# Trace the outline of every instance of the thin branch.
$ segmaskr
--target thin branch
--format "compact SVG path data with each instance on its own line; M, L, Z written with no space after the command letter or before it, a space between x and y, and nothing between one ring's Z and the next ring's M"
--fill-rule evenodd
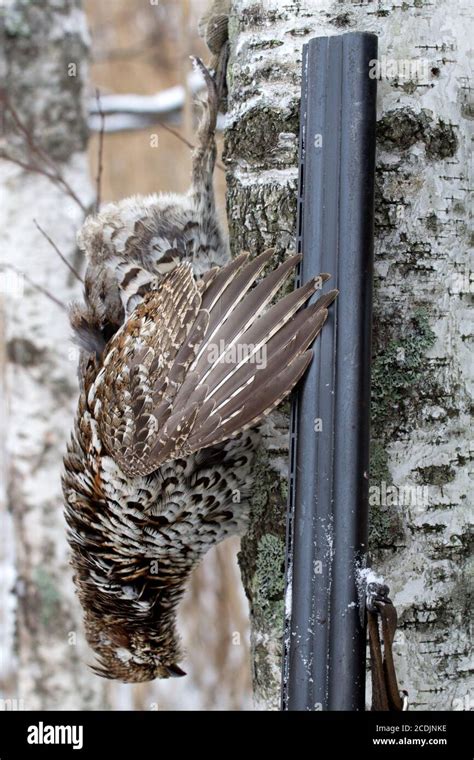
M10 102L5 92L1 90L0 99L4 105L4 110L9 113L18 132L22 135L31 155L29 159L33 158L33 163L22 160L10 155L5 150L0 150L0 157L15 164L28 171L40 174L46 177L52 182L60 186L66 194L70 196L77 204L86 215L87 209L63 175L59 168L50 156L35 142L31 133L21 120L18 114ZM41 165L41 163L46 164L48 169ZM35 158L39 159L39 163L35 162Z
M62 253L58 247L51 238L41 227L35 219L32 220L39 231L49 243L57 254L72 273L82 284L84 282L81 276Z
M183 136L176 130L170 127L166 124L160 121L158 125L173 135L179 140L192 150L195 150L195 145L188 140L188 139ZM215 166L222 171L225 171L225 167L221 163L217 161Z
M0 149L0 159L13 163L30 172L40 173L45 176L49 178L51 181L55 181L54 176L50 174L47 170L42 169L33 164L25 162L18 158L11 156L4 150Z
M34 142L32 134L22 122L16 111L9 101L6 95L4 97L5 105L5 109L9 111L13 121L18 130L23 136L31 152L32 153L37 155L44 161L49 164L56 174L59 170L49 155L38 145Z
M22 271L18 269L14 266L10 264L1 264L0 269L9 269L15 272L20 276L24 278L26 282L31 285L34 289L40 292L53 302L63 310L68 312L66 305L54 296L46 289L42 286L35 282L27 275Z
M85 214L89 213L86 206L82 203L70 186L61 176L52 173L44 168L32 163L28 163L8 154L6 151L0 149L0 158L19 166L29 172L39 174L46 177L54 184L59 185L62 190L73 199Z
M96 212L99 211L101 203L101 191L103 167L103 150L104 142L105 120L105 116L101 104L100 92L98 88L96 90L96 97L98 112L100 119L99 141L98 148L98 165L96 183Z
M179 140L192 150L196 149L193 143L192 143L186 138L182 135L176 130L170 127L162 121L157 122L159 126L173 135Z

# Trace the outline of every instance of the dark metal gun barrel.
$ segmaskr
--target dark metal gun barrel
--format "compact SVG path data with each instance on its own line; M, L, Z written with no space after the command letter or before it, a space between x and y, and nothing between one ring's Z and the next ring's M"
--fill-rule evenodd
M373 249L373 204L375 157L376 79L370 78L371 64L377 57L377 36L367 33L353 33L313 39L304 47L300 147L300 178L298 228L298 248L303 251L300 279L303 283L318 273L328 272L333 276L330 284L341 292L329 312L329 318L314 348L316 354L293 405L288 530L287 583L287 618L282 693L283 710L365 710L365 634L364 603L359 598L357 571L365 562L367 551L371 330Z

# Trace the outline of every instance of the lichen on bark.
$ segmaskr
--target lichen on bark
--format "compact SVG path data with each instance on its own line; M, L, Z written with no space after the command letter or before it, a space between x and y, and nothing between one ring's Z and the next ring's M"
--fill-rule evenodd
M267 709L270 705L277 708L277 684L280 674L278 663L281 653L281 627L283 616L284 570L285 556L285 523L286 485L285 479L278 476L272 468L267 450L263 445L258 453L254 473L254 488L251 498L253 515L250 528L242 543L239 559L243 580L249 602L252 620L251 647L254 681L258 686L257 705Z
M296 155L302 44L312 36L360 30L379 34L379 55L392 62L422 61L422 76L383 76L378 84L373 375L371 485L392 487L401 494L405 488L427 488L428 502L372 506L370 552L378 573L385 575L401 619L395 647L400 684L409 691L412 709L459 709L471 683L468 661L469 640L466 585L468 571L468 413L467 299L469 280L465 251L472 240L467 229L466 190L468 184L467 137L473 106L467 60L469 42L465 24L469 3L444 0L434 5L423 1L396 6L388 1L359 4L319 0L253 2L233 0L230 25L229 104L227 139L229 227L233 252L242 248L257 253L274 244L280 257L295 245L297 173ZM251 528L241 556L243 580L252 603L253 641L258 642L253 679L258 706L278 708L281 624L276 618L282 603L280 552L285 506L285 424L280 416L277 444L267 430L259 462L265 462L264 477L260 468ZM257 564L273 557L270 583ZM262 488L269 488L269 517L262 510Z

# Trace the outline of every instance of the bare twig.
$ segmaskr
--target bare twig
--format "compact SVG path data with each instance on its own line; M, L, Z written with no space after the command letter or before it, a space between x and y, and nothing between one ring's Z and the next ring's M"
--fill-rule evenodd
M98 148L98 163L96 183L96 212L99 211L101 203L101 191L103 167L103 150L104 142L105 120L105 115L102 108L101 103L100 93L99 89L96 89L96 97L98 112L100 119L99 141Z
M87 209L67 182L60 176L45 169L44 168L32 163L28 163L8 154L5 150L0 150L0 158L15 164L30 172L39 174L48 178L51 182L60 186L63 191L73 199L85 214L87 214Z
M82 277L62 253L58 247L51 238L41 227L35 219L32 220L39 231L49 243L63 262L69 269L76 278L82 283L84 282Z
M170 127L160 120L158 123L159 126L173 135L179 140L192 150L196 147L186 138L182 135L176 130Z
M158 122L158 125L173 135L179 140L192 150L195 150L195 145L182 135L176 130L170 127L166 124L162 122ZM216 167L222 171L225 171L225 167L219 162L216 162Z
M46 177L52 182L60 186L63 191L73 199L86 215L87 209L63 175L59 168L48 154L35 141L31 133L21 120L15 109L11 104L5 92L1 90L0 99L4 106L4 111L9 113L16 128L18 133L22 135L28 149L30 156L30 160L26 161L15 157L3 150L0 150L0 157L15 164L28 171L40 174ZM48 168L43 165L46 164Z
M23 136L32 154L36 154L44 161L50 165L54 171L58 171L57 167L49 155L38 145L34 142L32 134L22 122L19 117L16 111L9 101L5 94L3 98L5 102L5 109L8 110L17 129Z
M13 271L21 277L27 282L36 290L42 293L49 299L53 302L63 310L68 312L66 305L58 299L42 286L35 282L23 271L18 269L14 266L10 264L1 264L0 269L9 269Z

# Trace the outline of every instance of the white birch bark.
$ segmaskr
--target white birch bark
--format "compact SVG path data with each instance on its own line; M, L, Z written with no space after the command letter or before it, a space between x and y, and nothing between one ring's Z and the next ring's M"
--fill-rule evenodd
M412 709L464 709L472 703L469 657L468 600L468 448L469 371L467 298L469 290L467 217L469 177L468 135L474 113L468 64L470 12L468 0L351 2L252 0L233 0L230 25L231 55L229 70L230 109L227 139L229 221L233 248L258 252L275 244L279 252L294 247L297 178L297 142L302 44L311 37L358 30L378 33L381 62L378 103L374 341L371 488L372 507L371 512L371 551L375 568L388 582L401 619L395 647L400 686L409 692ZM255 489L253 524L242 554L243 577L252 607L254 678L257 705L264 709L278 708L282 616L285 486L284 460L286 420L276 417L278 436L267 435Z

